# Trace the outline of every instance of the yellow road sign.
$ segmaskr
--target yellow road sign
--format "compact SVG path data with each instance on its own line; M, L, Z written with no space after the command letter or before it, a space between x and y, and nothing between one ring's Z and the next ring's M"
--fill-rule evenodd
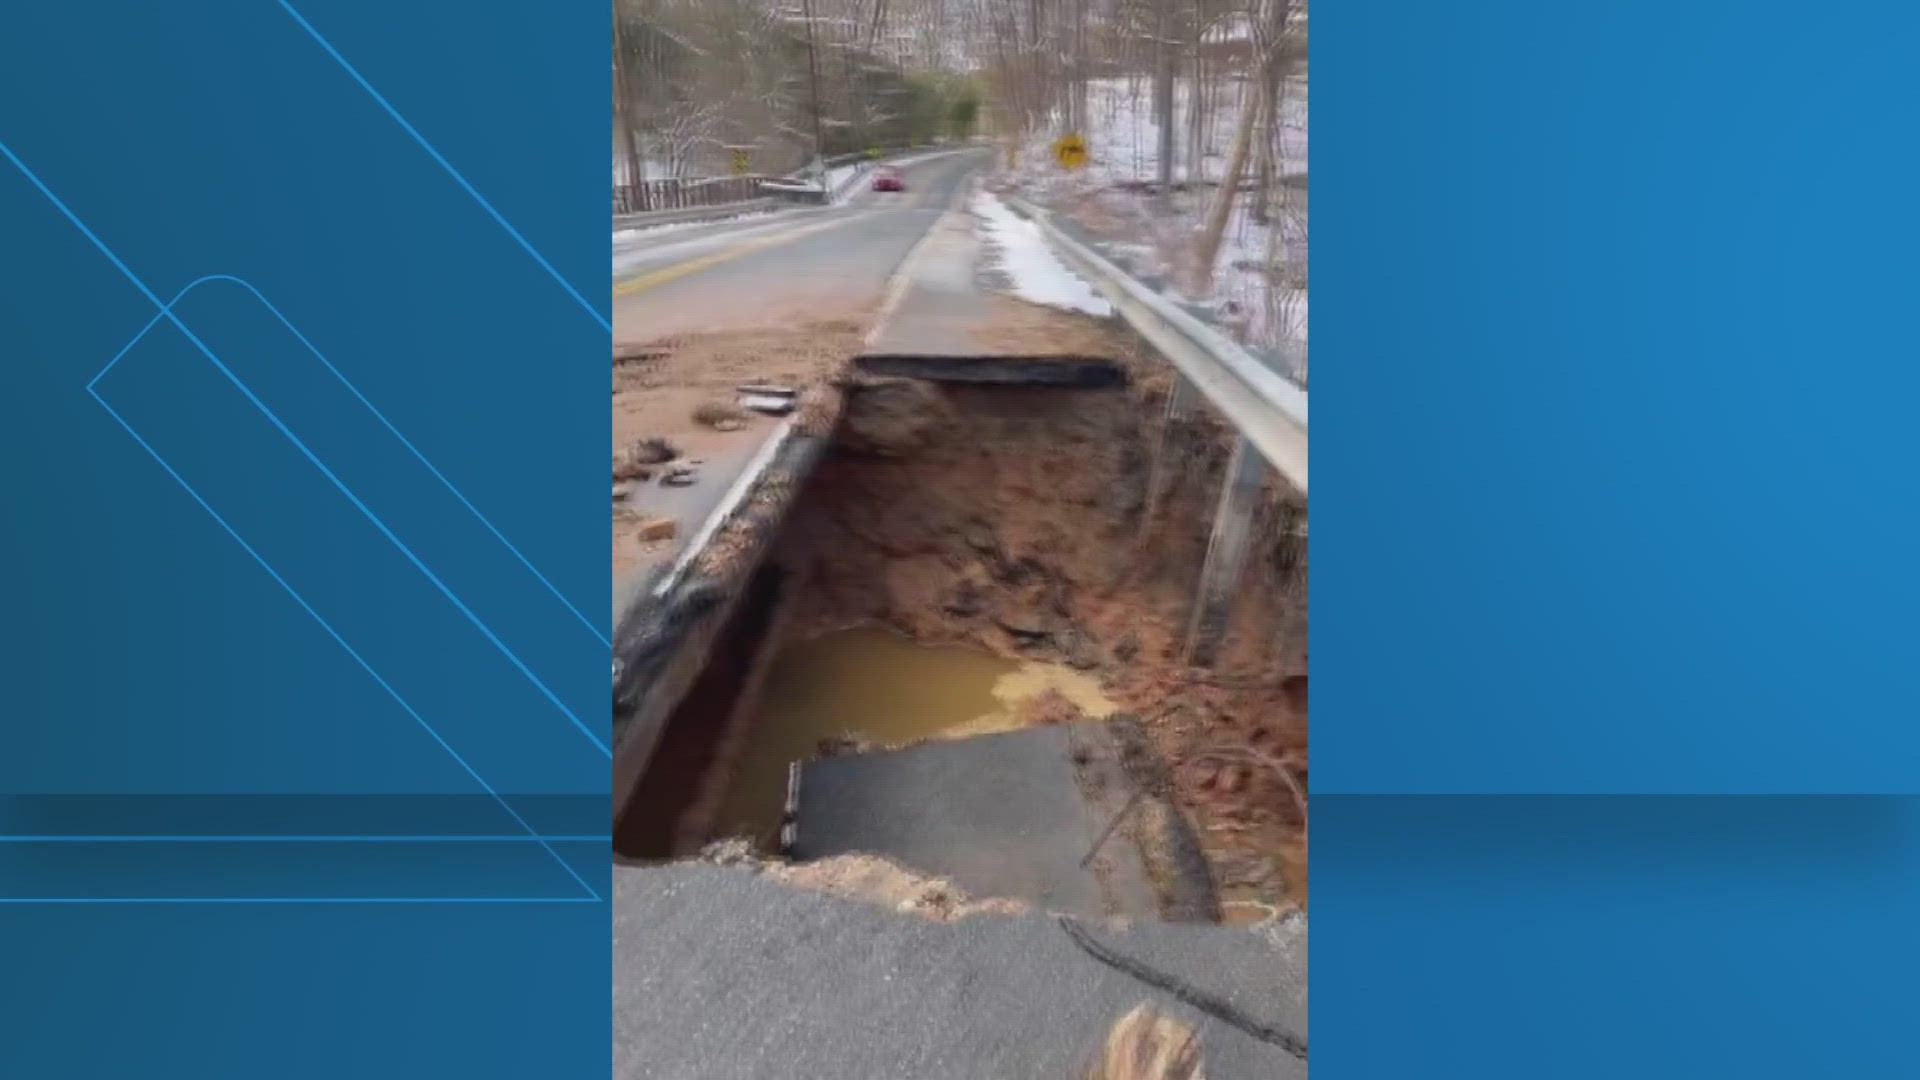
M1086 165L1089 159L1089 154L1084 140L1078 133L1063 135L1053 143L1052 150L1057 162L1063 169L1076 170Z
M749 173L751 169L751 150L743 148L732 149L731 172L736 175L743 175Z

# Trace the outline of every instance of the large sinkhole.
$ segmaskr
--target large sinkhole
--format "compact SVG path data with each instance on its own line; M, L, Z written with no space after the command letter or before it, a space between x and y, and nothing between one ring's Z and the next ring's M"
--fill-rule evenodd
M865 364L829 441L782 515L764 521L752 555L707 588L714 627L690 638L688 672L661 713L653 751L616 820L615 854L643 862L691 855L713 840L741 836L769 853L780 852L795 810L791 783L804 763L1023 730L1118 720L1154 765L1147 781L1193 841L1203 873L1226 906L1305 899L1305 505L1270 478L1253 504L1255 545L1236 576L1231 603L1208 630L1217 642L1204 667L1193 664L1197 589L1217 520L1234 437L1205 407L1171 391L1171 377L1132 365L1076 361L1077 369L887 359ZM808 790L816 804L837 779L824 773Z

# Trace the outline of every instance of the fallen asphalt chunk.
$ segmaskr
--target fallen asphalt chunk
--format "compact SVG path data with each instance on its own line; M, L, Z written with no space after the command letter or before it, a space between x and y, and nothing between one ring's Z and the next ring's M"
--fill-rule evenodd
M794 397L774 394L743 394L739 402L741 407L774 416L786 415L795 409L796 401Z
M782 396L790 398L796 397L798 393L797 389L776 384L750 383L735 387L740 393L750 395Z

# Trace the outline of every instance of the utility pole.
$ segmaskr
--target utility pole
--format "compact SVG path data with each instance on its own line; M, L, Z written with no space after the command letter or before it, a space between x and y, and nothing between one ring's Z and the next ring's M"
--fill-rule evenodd
M825 175L823 157L823 142L821 132L821 115L814 36L814 23L811 0L803 0L803 16L806 22L810 88L814 141L814 162L816 178L825 190Z

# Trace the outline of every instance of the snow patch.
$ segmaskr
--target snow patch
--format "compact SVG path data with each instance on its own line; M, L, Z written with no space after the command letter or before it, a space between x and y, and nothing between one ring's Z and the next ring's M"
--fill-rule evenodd
M1130 275L1157 279L1152 286L1171 298L1178 298L1183 268L1225 173L1243 109L1253 102L1253 83L1233 80L1198 89L1190 79L1176 79L1173 89L1179 126L1170 173L1178 189L1168 198L1157 194L1159 147L1151 75L1126 75L1088 81L1085 114L1079 126L1090 152L1086 167L1070 173L1057 167L1049 143L1066 129L1065 116L1055 113L1030 131L1002 175L1021 196L1043 205L1066 206L1097 237L1114 242L1109 253ZM1307 370L1308 318L1307 265L1308 84L1302 75L1282 81L1278 125L1271 133L1275 172L1287 189L1274 199L1271 216L1258 215L1246 173L1207 287L1193 302L1210 310L1229 333L1240 337L1289 377L1304 384ZM1188 125L1198 91L1206 117L1197 141ZM1231 18L1211 28L1226 37L1240 32L1241 25Z
M770 216L774 211L756 211L720 217L702 218L685 221L631 227L614 230L611 241L616 245L637 240L643 237L650 239L666 233L751 220Z
M845 164L832 167L827 171L827 184L830 189L837 190L840 185L862 170L863 164Z
M995 264L1011 280L1014 292L1025 300L1100 317L1113 315L1112 307L1083 281L1061 264L1036 224L1014 213L991 193L977 191L970 203L970 211L981 221L983 234L993 254Z

